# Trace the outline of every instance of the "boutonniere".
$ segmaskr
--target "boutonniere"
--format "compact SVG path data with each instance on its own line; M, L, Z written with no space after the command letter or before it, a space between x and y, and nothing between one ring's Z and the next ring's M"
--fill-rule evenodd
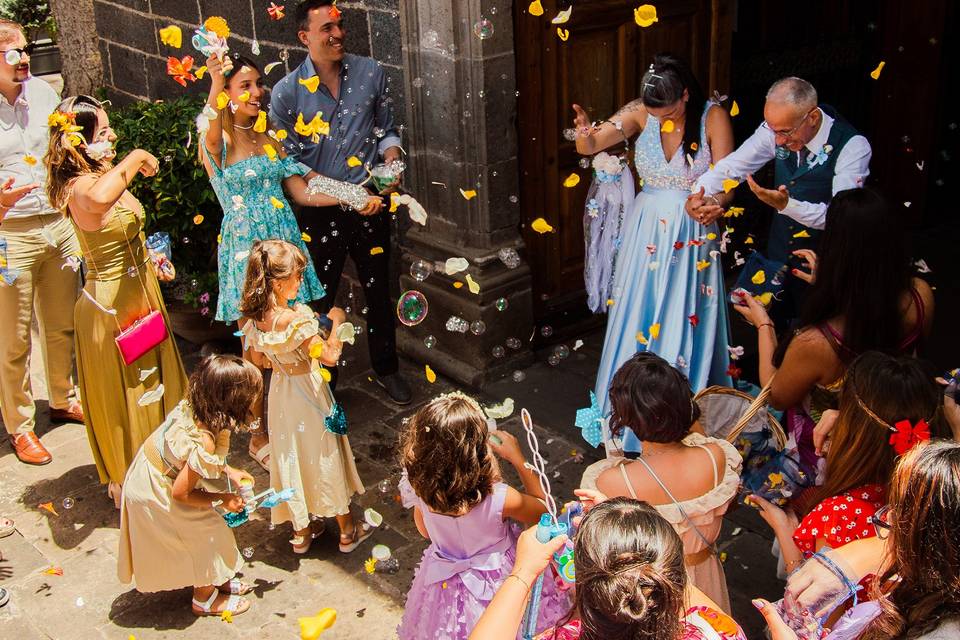
M825 144L819 152L815 154L810 154L807 160L808 164L811 168L820 164L824 164L827 160L829 155L833 149L832 145Z

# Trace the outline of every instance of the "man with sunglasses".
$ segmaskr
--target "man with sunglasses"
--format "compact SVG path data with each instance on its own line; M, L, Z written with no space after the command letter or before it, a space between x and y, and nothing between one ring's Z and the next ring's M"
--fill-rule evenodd
M819 104L816 90L808 81L795 77L787 77L774 83L768 91L764 108L764 121L742 145L699 178L686 205L687 214L704 224L708 224L724 213L717 204L716 195L722 192L724 179L746 180L756 197L776 211L771 226L767 247L767 257L795 268L802 266L802 260L794 253L799 250L817 250L819 232L824 226L828 204L835 194L843 190L862 187L868 175L871 150L869 142L829 106ZM779 310L791 317L800 302L805 284L788 273L787 296L793 299L778 302ZM757 184L751 175L771 160L775 162L774 187L768 189Z
M0 206L0 328L0 413L18 459L27 464L42 465L53 459L34 432L35 408L30 379L31 325L36 312L41 338L49 401L51 422L84 422L73 379L73 306L78 294L79 277L75 267L80 251L71 222L50 206L45 190L47 175L44 163L49 137L48 118L60 101L58 95L44 80L30 76L30 47L19 24L0 20Z

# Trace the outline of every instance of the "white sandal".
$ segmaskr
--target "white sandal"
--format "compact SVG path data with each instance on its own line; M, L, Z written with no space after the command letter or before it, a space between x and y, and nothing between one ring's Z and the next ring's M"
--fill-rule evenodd
M248 453L253 460L265 471L269 473L270 471L268 459L271 455L270 444L269 442L255 452L248 450Z
M220 611L212 611L211 608L216 599L221 595L225 595L215 588L209 599L205 602L201 602L194 598L192 599L193 611L194 615L199 617L208 616L220 616L227 611L234 615L239 615L247 611L250 606L248 601L238 595L229 595L224 609ZM247 608L241 608L245 603Z
M235 577L225 583L226 587L225 591L223 585L217 586L217 589L220 593L244 596L253 590L253 586L243 583L239 578Z

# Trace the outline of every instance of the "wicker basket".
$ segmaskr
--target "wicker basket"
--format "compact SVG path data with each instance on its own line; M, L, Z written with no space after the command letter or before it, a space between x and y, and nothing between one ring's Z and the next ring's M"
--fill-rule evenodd
M708 436L725 439L734 444L742 432L758 432L766 428L770 429L776 441L778 451L786 447L787 437L779 421L766 410L766 403L770 390L769 382L755 398L744 392L726 386L712 386L700 391L694 398L701 410L701 424Z

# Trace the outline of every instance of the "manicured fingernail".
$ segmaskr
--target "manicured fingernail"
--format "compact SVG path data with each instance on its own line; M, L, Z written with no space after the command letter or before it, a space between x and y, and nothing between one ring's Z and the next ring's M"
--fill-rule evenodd
M762 611L765 605L764 601L760 599L754 599L751 601L754 607Z
M808 617L810 614L809 610L805 609L803 609L802 612L801 612L804 617Z

